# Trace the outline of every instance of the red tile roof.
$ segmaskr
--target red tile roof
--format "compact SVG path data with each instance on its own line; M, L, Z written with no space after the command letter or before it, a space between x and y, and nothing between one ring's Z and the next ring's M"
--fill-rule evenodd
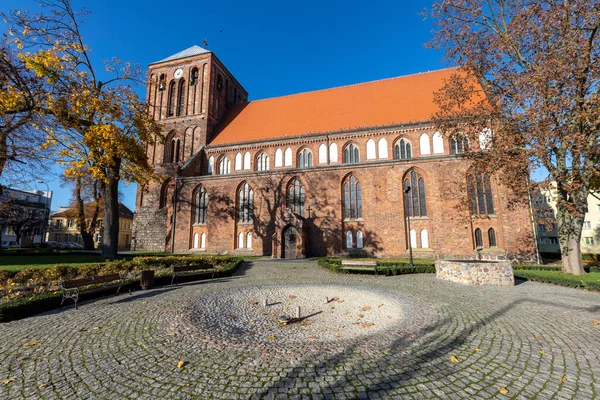
M441 70L310 92L260 100L234 106L219 127L218 133L209 145L224 145L229 144L341 131L380 126L398 125L413 122L429 121L437 108L433 101L433 95L458 68L450 68Z

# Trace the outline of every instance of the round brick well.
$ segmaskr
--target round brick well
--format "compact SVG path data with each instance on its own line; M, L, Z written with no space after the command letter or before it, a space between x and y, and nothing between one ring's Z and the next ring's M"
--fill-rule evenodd
M514 286L514 276L512 266L510 261L495 261L473 260L436 260L435 264L436 268L436 278L442 280L446 280L460 283L464 285Z

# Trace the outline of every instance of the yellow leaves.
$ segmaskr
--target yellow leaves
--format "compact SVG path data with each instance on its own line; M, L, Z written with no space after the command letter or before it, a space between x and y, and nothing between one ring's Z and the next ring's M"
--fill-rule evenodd
M177 367L177 368L181 369L182 368L186 365L187 365L187 362L183 360L182 360L178 362Z
M594 325L599 325L600 323L599 321L592 321L591 324Z
M48 387L48 384L42 384L38 385L39 390L40 389L44 389L44 388Z
M482 350L480 348L476 348L475 350L476 352L480 352Z
M271 340L275 339L275 336L274 335L271 335L267 336L267 339L271 339Z
M566 382L567 380L566 376L562 376L561 379L562 382Z
M510 392L509 391L506 387L501 387L503 388L498 388L498 390L501 394L506 395Z
M453 363L459 363L459 360L454 356L452 356L448 359Z
M361 308L362 311L366 311L371 310L371 307L369 306L365 306Z
M541 355L545 355L546 354L545 351L542 350L538 353Z
M25 343L23 347L31 347L39 344L39 340L35 340L35 341L27 343Z
M15 378L9 378L2 381L3 386L4 385L7 385L12 382L15 381Z

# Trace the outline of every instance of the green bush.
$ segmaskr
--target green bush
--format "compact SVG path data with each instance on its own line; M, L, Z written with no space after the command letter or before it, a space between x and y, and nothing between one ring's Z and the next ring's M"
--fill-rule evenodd
M582 254L582 260L600 261L600 254L594 253L586 253Z
M535 264L517 264L513 265L513 270L530 270L549 271L560 271L562 267L558 266L543 265Z
M592 273L600 273L600 267L599 267L593 266L595 267L590 267L590 268L589 272Z
M0 322L6 322L27 317L56 308L60 305L61 295L60 293L44 293L29 297L17 298L0 304Z
M338 271L340 266L341 266L342 259L340 258L328 257L324 257L317 260L318 264L323 267L327 268L334 272Z
M423 259L414 260L412 268L410 265L410 261L402 259L394 260L383 260L376 260L377 264L378 273L382 273L386 275L396 275L420 273L435 273L435 265L432 260L421 260ZM326 257L318 259L318 264L335 272L338 272L342 264L342 258L330 257ZM371 261L374 259L368 259Z
M583 288L591 290L600 291L600 273L591 273L587 275L579 276L568 275L558 271L515 270L514 273L515 277L541 282L576 288Z

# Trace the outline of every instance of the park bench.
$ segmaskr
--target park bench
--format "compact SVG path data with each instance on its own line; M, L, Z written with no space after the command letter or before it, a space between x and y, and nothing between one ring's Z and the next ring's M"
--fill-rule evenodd
M117 272L113 274L103 275L98 275L84 278L69 280L59 280L59 286L62 292L62 296L61 307L66 299L73 299L75 303L75 309L77 309L77 305L80 293L90 294L103 291L107 291L115 288L117 289L116 294L118 294L125 281Z
M338 270L357 271L374 271L376 275L378 274L377 265L377 261L343 260L341 266Z
M197 275L206 275L210 274L212 280L218 269L212 268L208 269L201 265L195 265L193 266L173 266L173 271L171 285L176 284L176 282L180 276Z

